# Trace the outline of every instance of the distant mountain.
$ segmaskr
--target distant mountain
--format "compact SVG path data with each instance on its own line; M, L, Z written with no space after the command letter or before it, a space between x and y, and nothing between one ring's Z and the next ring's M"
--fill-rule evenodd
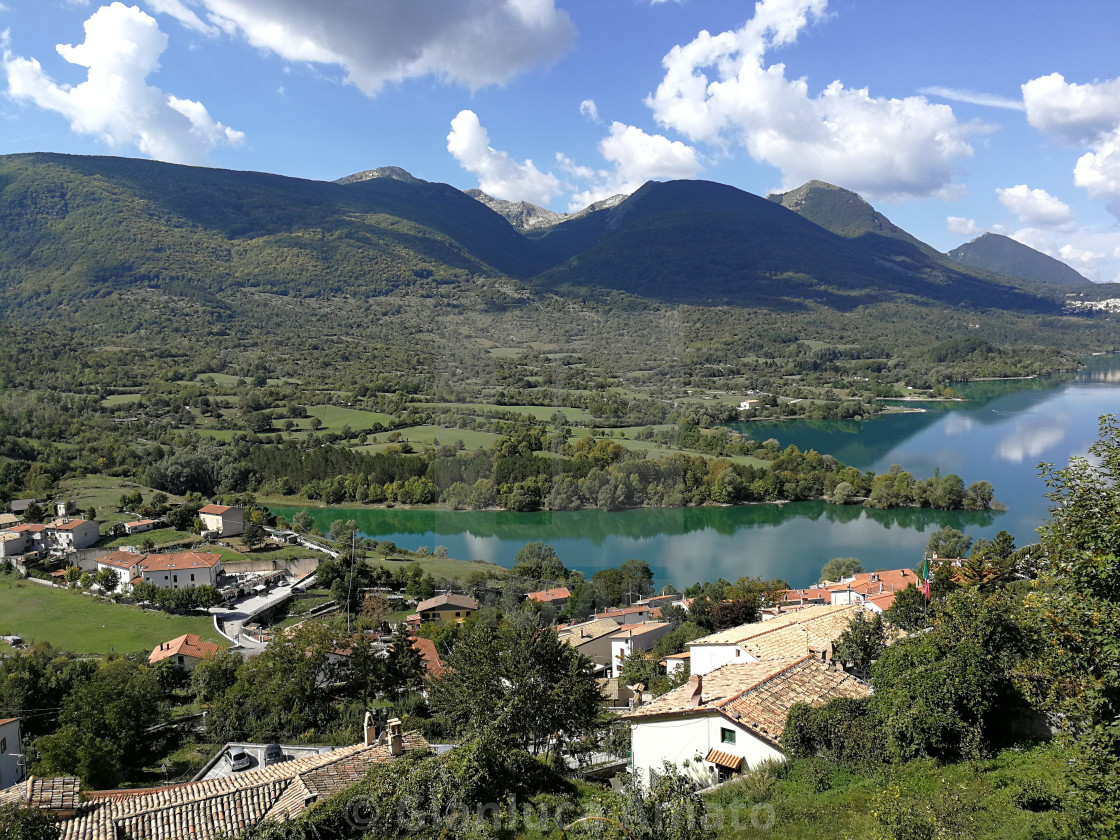
M549 260L559 264L536 279L546 287L602 287L666 301L797 309L811 302L843 311L872 303L906 298L930 301L943 305L1054 312L1055 301L955 266L940 254L889 223L853 193L818 183L801 193L802 200L789 199L806 210L833 208L829 221L850 233L845 237L773 200L768 200L725 185L703 181L676 181L648 183L619 205L559 224L537 237Z
M402 168L394 166L376 168L356 173L337 179L334 183L343 185L384 178L411 183L417 183L422 182Z
M583 209L574 213L558 213L523 201L513 202L493 197L479 189L472 189L465 192L503 217L519 230L525 232L541 230L571 219L578 218L591 212L616 206L628 197L624 194L618 194L590 205Z
M986 233L981 236L948 252L949 258L962 265L1053 284L1067 286L1089 285L1091 281L1066 264L1008 237L992 233Z
M829 231L854 241L857 247L867 251L896 256L912 256L911 249L916 249L927 257L937 260L943 257L938 251L897 226L855 192L818 180L813 180L796 189L785 193L770 194L767 198L806 218Z

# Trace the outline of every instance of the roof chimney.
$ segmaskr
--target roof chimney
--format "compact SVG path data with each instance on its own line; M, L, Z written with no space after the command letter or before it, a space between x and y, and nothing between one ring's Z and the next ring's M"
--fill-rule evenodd
M702 697L703 689L702 676L698 674L693 674L689 680L689 685L691 689L691 693L689 701L689 708L698 708L702 703Z
M398 718L393 718L388 721L389 744L391 755L396 756L402 755L404 751L403 744L402 721Z
M367 747L375 743L377 738L377 734L372 713L367 710L364 717L364 745Z

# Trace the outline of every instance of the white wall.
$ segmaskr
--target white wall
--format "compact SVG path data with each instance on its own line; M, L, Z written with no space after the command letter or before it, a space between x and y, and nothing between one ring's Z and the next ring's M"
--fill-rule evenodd
M215 584L220 563L210 567L194 567L182 569L147 571L141 570L144 580L163 588L179 589Z
M17 720L0 726L0 741L4 748L0 753L0 790L8 788L22 780L23 776L19 761L18 754L22 753L20 741L20 730L19 721Z
M785 760L781 752L753 735L747 730L716 712L709 712L705 714L632 724L632 767L644 784L649 784L649 770L660 771L666 760L676 765L702 785L714 784L717 778L714 766L704 761L711 748L745 758L741 771L745 771L768 759ZM732 744L721 742L721 728L734 730L736 743ZM687 768L683 766L685 761L691 762Z
M691 675L703 675L727 664L745 664L759 661L737 645L691 645L689 649L691 654Z

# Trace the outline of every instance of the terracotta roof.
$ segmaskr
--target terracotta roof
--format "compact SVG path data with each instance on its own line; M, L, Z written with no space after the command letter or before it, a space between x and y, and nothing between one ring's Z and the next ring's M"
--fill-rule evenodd
M4 718L0 720L0 726L6 725L19 720L19 718Z
M798 659L758 663L726 665L700 678L701 703L694 707L690 704L695 685L692 681L659 697L622 718L639 724L645 719L718 714L778 746L789 709L798 702L818 706L838 697L862 698L871 694L868 686L850 675L811 657L803 657Z
M55 530L72 530L80 526L88 524L97 524L85 519L70 519L66 520L56 520L48 524L46 527Z
M878 595L870 596L866 598L864 603L873 605L882 610L886 610L893 606L896 596L896 592L889 592Z
M860 594L877 594L881 592L888 592L899 591L918 581L918 577L913 570L905 569L898 569L873 572L861 573L854 575L853 579L827 586L831 591L844 591L849 589Z
M216 644L202 640L198 635L188 633L168 642L162 643L149 655L149 664L177 655L189 656L199 659L210 659L220 651L220 647Z
M691 653L686 651L686 652L675 654L665 656L664 659L669 660L689 660L691 656Z
M476 599L467 595L451 594L445 594L420 602L416 608L418 613L425 611L449 609L462 609L477 610L479 606Z
M139 520L125 523L125 527L131 527L148 524L155 524L155 520L148 519Z
M27 780L5 790L0 795L0 805L18 804L25 807L56 811L73 811L79 807L80 780L75 777L41 778L31 776Z
M556 600L563 600L571 597L571 591L566 587L558 587L532 592L527 594L527 599L542 602L548 602Z
M8 529L13 532L24 532L39 533L45 530L46 526L35 523L21 523Z
M372 766L392 759L387 745L365 746L360 745L200 782L131 791L94 792L78 806L76 816L60 819L61 840L210 840L243 834L267 819L280 820L297 816L315 802L333 795L361 779ZM0 805L9 801L31 804L25 792L31 783L26 781L0 794ZM426 741L415 732L405 734L404 749L428 749ZM77 782L74 778L72 787L76 798ZM8 792L18 791L13 799Z
M650 607L646 605L635 605L628 607L613 607L596 612L596 617L612 616L638 614L649 612Z
M440 658L434 642L430 639L424 638L416 638L412 644L411 647L418 652L423 660L427 674L432 677L437 678L441 676L444 670L444 666Z
M214 504L209 504L199 509L198 513L203 514L214 514L219 515L233 509L229 506Z
M742 625L705 636L690 643L692 645L729 645L740 644L760 635L773 632L779 628L796 624L800 624L840 612L850 612L855 608L850 605L833 606L829 605L815 605L793 613L785 613L767 621Z
M146 555L141 564L141 571L145 572L199 568L212 568L220 562L222 555L214 553L188 552Z
M119 551L115 551L96 559L96 563L112 566L118 568L127 569L139 563L144 559L146 555L133 552Z
M829 604L831 600L831 591L826 588L808 588L800 589L786 590L783 596L783 602L798 601L819 601L825 604Z
M616 632L610 637L613 639L621 639L642 636L659 630L668 626L668 622L643 622L645 623L627 624L623 625L617 628Z

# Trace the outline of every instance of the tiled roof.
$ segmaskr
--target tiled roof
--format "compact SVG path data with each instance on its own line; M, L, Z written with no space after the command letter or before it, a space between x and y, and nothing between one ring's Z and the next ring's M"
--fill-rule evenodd
M96 563L112 566L117 568L128 569L142 561L146 555L133 552L119 551L115 551L96 559Z
M613 639L622 639L641 636L658 631L668 626L668 622L644 622L646 623L628 624L617 627L616 632L610 637Z
M195 568L212 568L221 561L221 555L214 553L188 552L175 553L146 555L141 564L141 571L146 572L190 569Z
M690 643L692 645L728 645L741 644L757 636L772 632L781 627L808 622L840 612L851 612L854 607L847 605L836 606L826 605L815 605L793 613L783 614L764 622L741 625L700 638Z
M159 645L149 656L149 665L175 655L190 656L199 659L208 659L214 656L219 652L220 648L217 644L205 641L195 634L186 634L170 641Z
M50 523L46 527L55 530L72 530L80 526L88 524L96 524L84 519L73 519L63 520L59 519Z
M229 506L214 504L209 504L199 509L198 513L203 514L212 514L219 515L233 509Z
M444 670L444 666L440 658L434 642L430 639L424 638L416 638L412 644L411 647L419 653L425 665L426 671L429 676L437 678L441 676Z
M566 587L558 587L527 593L527 599L542 602L547 602L567 599L571 597L571 591Z
M7 789L0 794L0 805L18 804L25 807L55 811L73 811L79 807L79 798L80 780L75 777L41 778L31 776L25 781Z
M831 593L829 589L825 588L807 588L803 589L786 590L783 596L783 602L816 601L829 605L831 598Z
M614 634L619 631L619 625L612 619L597 619L579 624L570 625L558 633L560 639L573 646L577 646L601 637Z
M76 816L60 819L61 840L215 840L244 833L266 819L284 819L300 815L311 803L333 795L362 778L371 767L391 759L388 745L364 746L360 745L204 781L132 791L95 792L79 805ZM417 733L407 733L404 740L405 749L427 749L427 743ZM30 804L25 791L32 782L57 780L32 780L10 789L20 791L12 801ZM7 791L0 795L0 805L9 799ZM77 779L72 785L76 801Z
M914 571L906 569L897 569L855 574L852 580L829 585L828 588L833 591L844 591L850 589L854 592L866 595L887 592L899 591L918 581L918 577Z
M717 713L773 743L778 744L790 708L799 702L817 706L840 697L861 698L871 694L868 686L850 675L811 657L803 657L798 659L724 666L701 677L701 703L695 707L690 706L695 685L691 682L669 692L622 718L639 724L647 719L698 715Z
M19 720L19 718L4 718L0 720L0 726L6 725Z
M895 591L878 595L869 596L865 599L865 603L873 605L884 611L893 606L896 596Z
M478 600L470 596L455 594L445 594L420 602L416 608L418 612L447 609L461 609L478 610Z
M39 533L45 530L46 526L35 523L21 523L6 529L15 532L24 532Z
M712 748L705 757L705 761L725 767L733 771L738 771L743 761L743 757Z
M139 520L125 523L125 527L132 527L149 524L154 524L155 520L148 519Z

